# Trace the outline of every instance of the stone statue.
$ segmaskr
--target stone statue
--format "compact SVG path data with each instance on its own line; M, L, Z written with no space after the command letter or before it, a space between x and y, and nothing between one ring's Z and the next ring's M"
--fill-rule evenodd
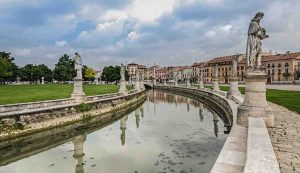
M251 21L249 26L248 33L247 46L246 51L247 69L261 69L261 61L262 51L261 44L262 46L261 40L262 40L270 37L266 34L266 30L260 26L260 20L263 18L264 14L265 13L260 12L259 11Z
M240 56L237 55L236 57L235 55L232 61L232 78L236 78L237 76L237 71L238 57Z
M121 80L125 80L125 68L123 64L121 64L120 74L121 78Z
M218 64L216 64L215 66L215 70L214 73L215 71L215 76L213 77L218 78Z
M138 68L136 71L136 81L140 82L138 81L140 81L140 70Z
M83 65L81 56L76 52L75 54L75 58L74 59L75 63L76 77L74 78L78 79L82 79L82 69Z

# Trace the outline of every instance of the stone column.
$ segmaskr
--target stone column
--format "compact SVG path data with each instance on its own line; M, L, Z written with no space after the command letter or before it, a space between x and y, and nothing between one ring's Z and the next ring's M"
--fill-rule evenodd
M126 133L125 135L126 129L126 122L128 118L128 115L124 116L124 117L120 119L120 123L121 137L120 135L121 142L122 147L125 143L126 135Z
M123 64L121 64L120 75L121 76L120 83L119 93L121 93L123 95L128 95L128 92L126 87L125 72L125 68Z
M71 95L71 98L75 99L75 102L82 102L86 101L86 96L84 92L83 91L82 84L83 86L82 71L82 60L79 54L77 53L75 53L75 59L74 57L75 64L76 76L73 80L74 84L73 85L73 91Z
M265 29L261 27L256 26L260 26L260 22L264 15L263 13L259 12L255 16L251 21L249 26L248 33L248 38L246 52L246 60L247 64L246 73L246 80L245 97L242 105L238 107L237 113L237 124L244 126L248 126L248 117L258 117L263 118L265 122L267 127L274 127L274 119L273 112L267 102L266 97L266 84L268 76L261 65L262 47L261 40L270 37L266 33ZM250 40L257 40L255 41L248 41Z
M238 111L237 122L239 125L246 126L248 125L248 117L263 117L265 121L267 127L273 127L274 125L274 118L272 109L270 107L267 102L266 97L266 84L268 75L262 71L257 71L252 73L247 72L246 79L245 97L243 102L241 106L238 107Z
M156 85L156 67L154 62L153 76L153 85Z
M76 138L72 140L73 146L74 144L74 153L73 157L77 160L77 162L75 170L76 173L84 173L84 169L83 165L84 165L83 159L85 154L83 149L84 145L84 143L86 140L86 135L81 135L76 137L74 137Z
M218 65L216 65L214 69L215 73L213 80L213 91L219 91L220 90L219 86L218 71Z
M232 72L230 82L230 89L227 93L227 97L228 99L232 99L232 96L241 96L241 94L238 88L238 83L237 70L237 66L239 55L238 55L234 57L232 63Z
M178 81L177 83L178 77L176 73L175 78L175 87L179 86L178 85Z
M198 79L199 85L199 89L204 89L203 76L203 74L200 70L199 78Z

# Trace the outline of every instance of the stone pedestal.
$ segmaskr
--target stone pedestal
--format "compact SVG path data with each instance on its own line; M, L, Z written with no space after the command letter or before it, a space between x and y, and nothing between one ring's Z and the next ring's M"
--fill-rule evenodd
M267 127L273 127L274 125L274 118L272 109L269 106L266 99L266 89L267 75L262 71L255 71L253 72L247 73L246 79L246 83L245 96L244 101L242 105L238 107L237 123L242 126L248 127L248 117L261 117L263 118L265 122Z
M238 78L232 78L230 82L230 89L227 93L227 97L228 99L232 99L232 96L241 96L241 94L238 88Z
M86 101L86 96L82 89L83 81L82 79L74 79L73 82L74 80L73 89L73 93L71 95L72 98L75 99L76 102L82 102Z
M128 93L126 86L126 81L125 80L121 80L120 83L119 93L121 93L123 95L127 95Z
M135 81L135 83L134 88L139 91L140 91L140 82L139 81Z
M199 81L199 85L198 88L200 89L204 89L204 85L203 81Z
M187 87L190 88L191 86L189 78L187 81Z
M219 91L220 90L219 85L219 83L218 78L214 78L213 81L213 91Z

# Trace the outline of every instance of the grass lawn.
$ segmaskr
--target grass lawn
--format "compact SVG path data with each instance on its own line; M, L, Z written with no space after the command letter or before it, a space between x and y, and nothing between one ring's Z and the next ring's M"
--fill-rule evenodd
M73 86L70 84L48 84L46 85L0 85L0 105L7 104L20 103L40 101L58 99L69 98L71 94ZM83 88L85 93L89 96L94 95L98 95L118 92L120 86L116 85L84 85ZM127 89L132 89L132 87L128 86Z
M283 106L292 111L294 111L300 114L300 91L293 91L281 90L271 89L267 89L267 94L266 92L267 100L269 101L279 105ZM224 91L228 91L229 90L229 86L220 86L220 89ZM239 87L240 92L243 94L245 93L245 87ZM206 86L210 88L212 87L210 86Z

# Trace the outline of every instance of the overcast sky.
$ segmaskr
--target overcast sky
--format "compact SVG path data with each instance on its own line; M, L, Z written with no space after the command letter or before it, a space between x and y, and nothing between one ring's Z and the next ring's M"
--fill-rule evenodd
M217 56L228 55L245 52L248 25L255 13L261 11L266 14L261 24L271 37L263 42L263 48L267 50L271 49L275 52L300 51L300 0L294 0L0 0L0 51L6 51L11 52L19 66L30 63L37 64L44 63L53 68L59 57L65 53L69 54L73 57L75 51L79 52L83 58L84 64L99 69L106 65L114 65L128 62L134 62L149 65L155 62L161 65L184 65L199 61L207 60Z

